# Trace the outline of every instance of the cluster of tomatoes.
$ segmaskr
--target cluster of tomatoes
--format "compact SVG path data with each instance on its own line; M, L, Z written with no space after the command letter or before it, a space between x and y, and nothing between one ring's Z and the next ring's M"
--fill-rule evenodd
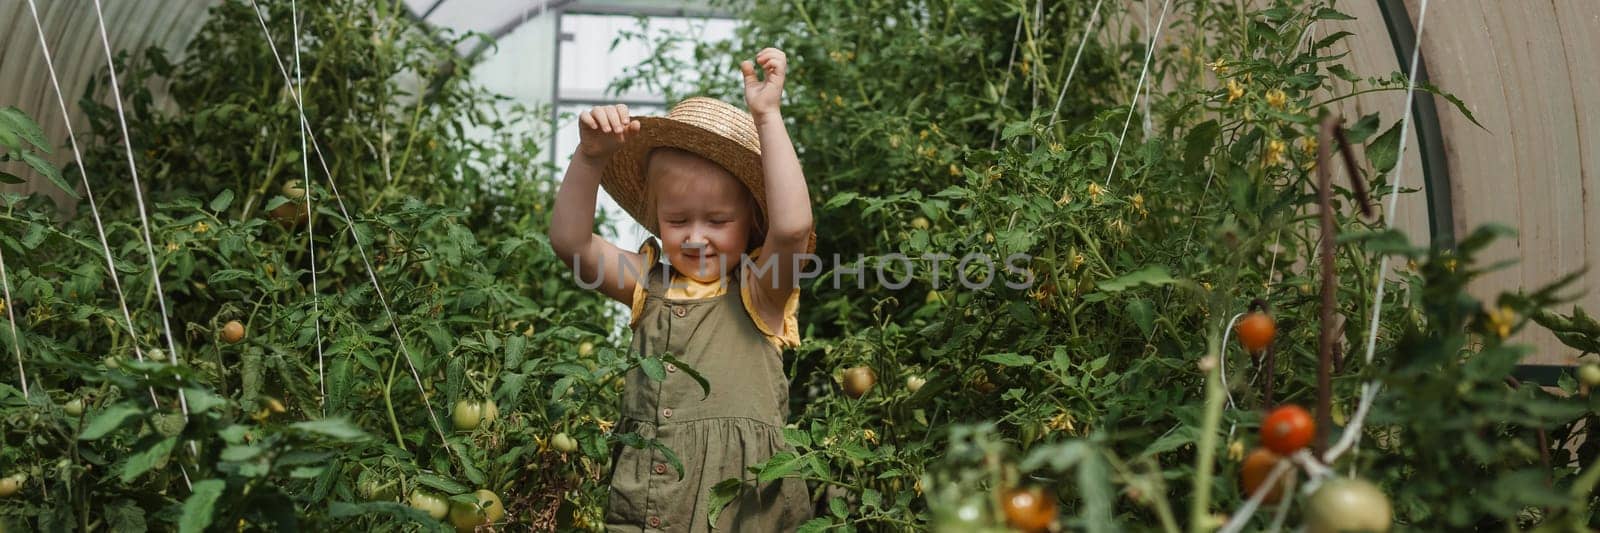
M1281 461L1305 448L1315 439L1315 423L1311 414L1301 406L1290 404L1274 408L1263 420L1260 430L1260 446L1245 457L1240 470L1240 485L1244 494L1253 496L1263 489L1262 502L1271 505L1279 503L1293 485L1293 469L1270 487L1264 487L1271 472ZM1335 476L1321 484L1305 503L1305 524L1308 531L1315 533L1356 530L1381 532L1390 530L1393 519L1392 506L1386 495L1374 484L1363 479ZM1277 331L1273 318L1263 312L1253 312L1242 318L1235 328L1241 344L1248 352L1257 353L1270 345Z

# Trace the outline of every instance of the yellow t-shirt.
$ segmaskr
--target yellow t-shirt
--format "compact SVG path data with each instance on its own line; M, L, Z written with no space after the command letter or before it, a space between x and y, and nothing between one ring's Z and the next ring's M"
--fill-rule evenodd
M782 327L776 330L764 322L752 302L750 288L753 282L748 279L741 279L740 296L746 311L756 326L774 346L781 350L799 346L798 315L799 289L791 291L784 305ZM666 295L666 299L699 299L717 297L726 293L726 285L718 281L703 283L684 276L674 276ZM646 296L645 283L641 280L636 285L632 300L631 309L630 327L635 325L642 313ZM638 249L645 258L644 265L652 268L659 260L657 249L647 242ZM753 263L760 263L762 249L758 248L751 253Z

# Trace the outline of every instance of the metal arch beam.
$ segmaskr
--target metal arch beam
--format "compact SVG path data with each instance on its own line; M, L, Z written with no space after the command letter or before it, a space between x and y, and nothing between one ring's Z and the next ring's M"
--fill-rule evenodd
M1414 98L1411 111L1421 160L1426 199L1429 212L1430 241L1432 245L1450 249L1455 247L1454 215L1449 166L1445 156L1442 131L1433 97ZM1382 15L1402 72L1422 83L1428 82L1426 58L1419 55L1416 73L1407 72L1416 40L1415 26L1402 0L1378 0L1377 5Z

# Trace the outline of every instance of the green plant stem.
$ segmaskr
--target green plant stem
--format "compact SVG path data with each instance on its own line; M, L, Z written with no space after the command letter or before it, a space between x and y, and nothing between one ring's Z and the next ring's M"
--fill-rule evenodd
M406 450L406 448L396 414L392 397L392 389L394 384L395 374L399 364L398 357L400 352L396 352L395 356L391 361L391 367L383 391L383 396L389 420L396 439L397 444L402 450Z
M1196 532L1213 530L1209 513L1209 505L1217 442L1217 434L1219 429L1225 400L1224 391L1220 383L1220 365L1214 365L1206 374L1206 403L1197 456L1196 473L1192 488L1194 497L1191 502L1189 531ZM1207 357L1217 360L1221 357L1220 349L1219 326L1213 326L1208 334L1207 343Z

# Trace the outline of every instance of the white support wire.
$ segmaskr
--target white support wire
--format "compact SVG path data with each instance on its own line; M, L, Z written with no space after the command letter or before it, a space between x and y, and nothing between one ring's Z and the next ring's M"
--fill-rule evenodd
M1085 25L1080 42L1066 77L1060 90L1049 121L1047 123L1047 128L1053 125L1064 100L1065 94L1073 79L1092 29L1097 20L1103 0L1097 0L1090 17Z
M0 293L4 297L0 302L0 306L4 306L8 319L11 342L14 348L21 388L25 400L31 400L27 376L23 361L23 357L20 345L21 343L16 326L14 312L14 304L9 289L9 284L3 254L3 247L0 247L0 289L4 289Z
M141 224L142 235L151 269L151 276L162 319L162 325L173 364L182 365L182 359L170 327L170 319L166 306L166 302L159 274L159 266L152 243L148 217L124 109L115 64L115 59L109 43L100 0L93 0L98 26L110 76L110 87L112 91L132 182ZM183 387L178 388L181 412L187 422L189 414L189 409Z
M1151 38L1138 82L1137 82L1133 96L1133 101L1129 103L1129 111L1126 118L1114 152L1113 158L1108 170L1106 184L1109 185L1113 176L1120 157L1120 150L1124 142L1132 117L1138 108L1139 97L1143 89L1153 55L1154 49L1158 41L1171 0L1164 0L1162 10Z
M318 285L314 227L314 211L312 207L313 186L311 181L305 129L300 127L301 150L304 188L304 203L306 211L306 231L310 263L311 285L311 297L313 308L312 318L315 334L319 392L319 406L322 411L322 416L327 417L326 400L326 385L323 341L320 330L321 318ZM294 52L295 83L296 91L303 91L303 77L300 58L301 43L297 0L291 0Z
M1329 467L1346 452L1358 446L1365 419L1382 385L1377 379L1363 383L1357 410L1347 424L1338 441L1326 451L1320 461L1307 450L1301 450L1293 457L1307 472L1309 478L1301 492L1313 493L1326 478L1336 473ZM1401 121L1401 138L1397 153L1402 163L1395 169L1395 178L1385 215L1385 229L1392 228L1404 169L1403 160L1407 143L1412 106L1415 96L1416 78L1428 1L1421 0L1410 66L1405 105ZM1375 354L1376 335L1379 324L1389 258L1385 256L1380 259L1372 316L1364 362L1370 364ZM1238 531L1254 512L1261 498L1253 496L1230 517L1219 533L1230 533ZM1280 462L1268 477L1268 486L1276 480L1286 468Z
M307 136L311 148L317 157L333 196L347 225L372 285L399 344L402 356L405 360L419 390L419 395L422 399L429 414L433 427L450 455L455 456L457 452L449 445L448 437L444 432L410 354L402 332L382 290L361 240L355 224L344 202L315 135L306 117L301 96L290 77L281 55L278 50L257 1L250 0L251 6L256 15L280 73L297 107L302 133Z
M170 319L166 307L164 292L160 283L159 268L151 239L147 211L138 174L115 66L115 59L110 46L100 0L94 0L97 25L106 59L116 109L141 223L142 234L151 269L151 275L162 318L162 326L174 365L182 365L182 360L170 327ZM189 418L189 410L184 389L180 386L177 390L181 413L186 423ZM192 483L186 468L180 462L179 466L186 488L192 489ZM188 441L190 452L199 455L194 442ZM109 275L116 277L115 269ZM137 343L135 339L135 348L137 354Z
M95 224L100 242L105 253L107 272L117 296L118 302L136 359L142 362L144 358L133 326L131 317L109 245L97 201L87 177L86 167L83 162L81 150L77 141L68 110L53 62L53 58L45 37L35 0L27 0L38 35L41 50L63 119L74 158L80 170L80 175ZM153 387L147 387L153 406L159 409L161 405Z

